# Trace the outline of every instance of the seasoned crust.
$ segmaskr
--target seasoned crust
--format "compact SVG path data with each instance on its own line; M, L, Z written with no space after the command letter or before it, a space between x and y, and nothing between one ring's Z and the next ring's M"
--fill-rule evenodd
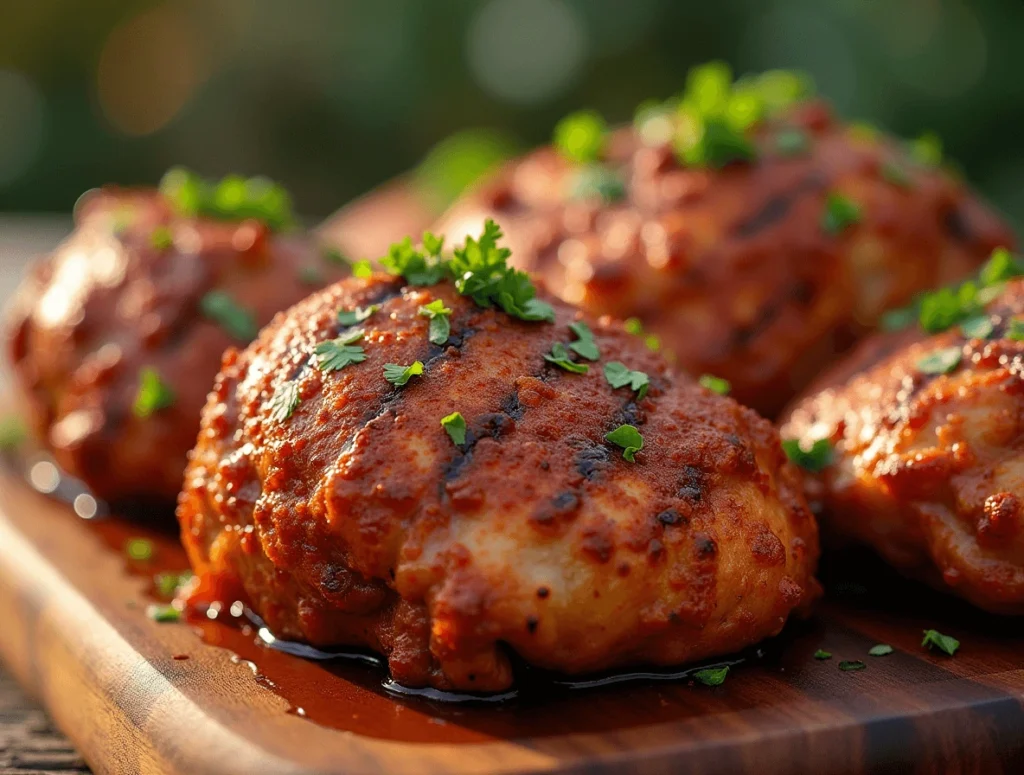
M808 443L826 437L834 444L834 463L808 480L808 495L828 531L871 545L895 567L956 594L989 611L1008 614L1024 614L1024 486L1021 451L1024 446L1024 343L1008 336L1011 318L1024 313L1024 283L1016 280L987 309L994 330L987 339L970 339L957 327L933 336L915 329L869 338L845 361L826 374L785 414L781 435ZM961 352L961 362L948 375L925 374L918 365L922 358L946 348Z
M93 492L106 500L151 499L174 503L189 449L193 446L200 412L225 348L238 340L200 313L201 299L211 289L224 292L251 314L256 327L269 322L273 314L309 294L311 278L320 286L343 275L322 261L312 243L299 235L273 235L260 221L225 222L177 217L162 196L150 189L119 189L111 187L88 193L76 207L76 230L50 255L33 265L11 308L9 350L19 385L39 435L65 470L85 481ZM154 368L176 397L172 405L141 419L132 413L143 367ZM154 229L169 228L175 243L166 248L153 243ZM323 274L322 278L302 273L306 268Z
M1011 244L1013 238L1006 226L965 188L940 171L911 162L897 142L843 125L822 102L806 102L755 130L756 163L733 163L720 170L680 166L669 145L645 146L631 128L613 135L605 157L625 183L625 199L609 204L569 196L575 169L549 147L516 161L452 208L437 229L455 238L477 230L485 217L496 219L506 232L516 265L543 278L557 295L593 314L640 318L662 341L681 367L695 375L710 373L730 380L735 398L771 417L829 361L875 325L883 310L906 303L918 291L967 276L997 246ZM862 220L834 236L821 227L828 194L840 193L861 206ZM796 127L812 138L807 153L789 156L776 147L779 135ZM892 164L909 182L896 181Z
M569 373L543 359L554 343L573 341L567 327L580 313L555 300L556 324L523 322L475 305L447 283L417 289L385 276L339 282L281 315L244 352L229 351L206 408L178 507L184 543L200 580L194 601L245 599L279 636L323 645L366 645L386 654L393 677L404 684L487 691L504 689L513 681L507 648L534 665L575 673L637 663L672 664L736 650L778 632L791 611L808 605L816 593L817 530L800 493L799 474L785 461L775 430L752 411L668 373L662 360L608 319L587 319L602 353L587 375ZM366 361L328 374L310 364L315 344L339 336L338 312L374 304L381 308L362 324ZM617 360L651 375L650 392L638 402L629 388L611 389L601 364ZM430 345L420 306L439 299L451 310L451 336L445 346ZM645 443L633 464L602 437L624 422L639 427ZM283 423L270 419L270 399L286 380L297 380L301 402ZM384 363L408 364L423 361L424 373L399 389L382 378ZM455 445L439 422L454 410L464 415L468 429L465 444Z

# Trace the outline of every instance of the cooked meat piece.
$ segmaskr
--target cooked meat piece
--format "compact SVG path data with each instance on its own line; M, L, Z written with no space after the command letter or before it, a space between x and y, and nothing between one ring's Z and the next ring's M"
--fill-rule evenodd
M967 276L997 246L1011 244L1009 229L961 184L939 170L913 160L899 141L838 121L821 101L802 101L748 129L753 161L734 159L720 168L679 162L670 134L627 128L609 135L599 164L580 166L550 147L527 155L453 207L436 229L455 238L477 230L486 216L498 220L508 235L516 265L544 279L554 293L590 313L639 318L683 369L695 375L709 373L729 379L736 399L772 417L831 359L875 325L881 312L908 302L916 292Z
M800 491L799 473L786 462L775 429L749 409L669 373L663 361L617 324L587 317L551 297L555 322L521 321L460 295L450 281L418 288L386 275L346 280L314 295L278 318L243 352L230 351L206 407L178 508L182 537L200 582L191 601L246 601L278 636L322 646L365 645L386 655L393 677L402 684L490 692L512 684L509 650L536 666L574 673L642 663L673 664L734 651L779 632L791 611L806 607L816 594L817 533ZM439 303L449 310L449 333L429 338L431 322L421 310ZM613 361L643 375L615 390L603 371ZM600 359L591 363L561 348L588 338L569 329L585 321L594 341L578 348ZM604 436L624 424L639 430L642 446L624 437L617 446ZM402 386L388 381L417 361L424 366ZM441 421L456 411L465 422L464 439L453 424L448 434ZM376 310L360 323L351 312ZM570 370L545 359L553 352Z
M981 313L941 333L929 334L917 328L870 338L844 362L822 378L783 420L782 437L799 440L805 453L818 441L818 454L833 446L831 462L808 480L808 494L827 531L870 545L898 569L958 595L987 610L1007 614L1024 614L1024 324L1024 285L1015 280ZM812 463L828 463L827 455L820 453Z
M111 501L135 499L175 502L188 450L195 444L199 415L227 346L247 343L274 314L348 272L325 261L311 241L298 233L274 233L267 222L253 218L230 220L180 215L158 191L108 188L86 194L76 210L76 230L55 252L35 265L21 287L12 307L10 350L17 378L40 436L66 471L83 480L96 495Z

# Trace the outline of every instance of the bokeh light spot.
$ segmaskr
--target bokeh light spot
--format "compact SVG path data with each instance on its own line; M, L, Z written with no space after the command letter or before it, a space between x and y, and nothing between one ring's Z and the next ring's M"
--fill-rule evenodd
M536 104L552 99L565 91L578 77L587 52L587 38L583 22L573 9L558 0L492 0L479 10L468 29L467 51L470 67L476 80L488 91L500 99L521 104Z
M97 69L97 94L103 113L116 129L130 135L146 135L158 131L177 115L203 79L204 65L198 34L184 14L168 6L160 6L131 18L114 29L103 46Z

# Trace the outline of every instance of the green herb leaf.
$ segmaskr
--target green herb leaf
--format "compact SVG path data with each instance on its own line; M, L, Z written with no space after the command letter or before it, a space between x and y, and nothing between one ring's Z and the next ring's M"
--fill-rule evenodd
M721 118L713 117L706 118L691 115L687 117L691 130L677 135L675 145L677 155L683 163L693 166L707 166L715 168L721 168L733 162L750 162L757 158L756 148L741 129L737 129Z
M819 649L813 655L814 659L819 660L828 660L832 658L832 653L821 649Z
M979 279L984 287L996 285L1024 274L1024 263L1013 255L1005 248L1001 247L994 250L979 274Z
M252 219L261 221L272 230L281 230L294 225L291 197L284 188L264 177L247 178L236 175L229 175L216 182L204 179L196 174L183 168L174 168L166 173L160 183L160 191L175 210L181 215L188 217L203 216L220 220L237 221Z
M467 426L465 420L460 412L456 411L441 419L440 423L451 439L453 443L460 446L465 443Z
M893 653L893 646L886 644L877 644L867 651L869 655L874 657L885 656Z
M358 278L366 278L372 276L374 271L372 263L368 259L363 259L352 263L352 276Z
M203 295L200 304L200 308L203 315L217 323L231 336L238 341L247 343L256 337L258 330L254 316L248 310L236 303L232 297L224 291L214 290Z
M942 163L943 151L941 138L933 132L926 132L909 142L909 149L912 157L919 163L925 166L936 167Z
M578 337L578 341L570 343L569 348L585 359L592 361L598 360L600 356L599 349L592 332L585 322L581 321L577 321L569 324L570 330Z
M125 553L130 560L135 561L144 562L152 559L154 552L154 548L153 544L149 539L137 538L129 538L125 545Z
M156 592L161 598L170 599L176 595L179 589L183 587L191 581L193 575L191 571L185 571L180 573L164 572L155 575L153 579L154 588Z
M139 377L139 385L133 405L133 415L140 419L146 419L158 411L172 406L175 401L175 394L169 385L164 382L157 371L150 367L145 367L140 370Z
M169 604L152 604L147 607L147 616L154 621L161 623L172 623L180 621L182 617L182 612L174 606Z
M416 249L413 245L411 239L407 237L402 242L394 243L390 246L388 255L380 260L381 265L392 274L402 276L410 284L416 286L429 286L438 283L445 275L445 269L436 255L431 255Z
M442 299L437 299L419 308L419 315L430 319L428 337L431 343L441 345L446 343L450 335L450 325L449 316L453 313L451 309L446 307Z
M993 333L994 325L991 319L988 315L982 314L964 320L961 324L961 330L966 337L974 339L986 339Z
M810 148L811 144L811 140L809 136L805 131L795 128L786 128L778 132L775 137L775 146L778 152L784 156L798 156L806 154Z
M354 346L353 342L362 338L363 332L359 330L342 337L318 343L314 350L316 356L318 369L326 373L338 371L350 365L360 363L368 359L362 346Z
M720 395L728 395L731 390L731 384L727 380L708 374L704 374L699 379L699 384L705 388Z
M297 380L288 380L279 384L269 403L269 419L273 422L282 423L290 418L301 402L300 387Z
M644 372L631 370L621 362L613 361L605 364L604 375L608 383L615 389L628 386L637 393L637 401L642 400L647 394L649 387L649 376Z
M385 364L383 371L385 379L392 384L400 387L406 385L412 376L422 375L424 370L423 363L418 360L407 366L391 363Z
M16 450L25 440L27 436L27 430L24 423L20 417L12 414L0 417L0 451L9 451Z
M962 347L954 346L940 349L918 360L916 364L918 371L930 375L938 375L947 374L955 370L962 360Z
M950 636L944 635L933 629L923 631L924 635L921 645L933 650L938 650L950 656L954 656L960 646L960 642L956 639Z
M439 237L431 232L426 230L422 237L422 243L425 251L431 256L439 257L443 249L445 239L443 236Z
M730 669L728 665L720 668L707 668L696 671L693 676L697 681L706 686L719 686L723 684Z
M556 124L554 132L554 146L564 158L572 162L581 163L593 162L601 156L604 150L607 131L607 126L601 115L591 109L570 114Z
M644 441L642 436L636 427L628 424L624 424L604 436L605 440L623 449L623 458L630 462L635 462L635 454L644 448Z
M890 332L902 330L906 328L918 320L920 312L917 305L910 305L906 307L886 311L880 318L880 326L883 331Z
M883 163L881 167L881 172L883 179L895 186L905 189L909 189L913 187L913 182L909 172L902 165L897 162L889 160Z
M627 333L638 336L643 334L643 322L638 318L632 317L627 319L623 322L623 326Z
M162 251L170 248L174 243L174 239L173 234L169 228L165 226L157 226L150 235L150 243L157 250Z
M323 246L321 249L321 256L324 261L339 267L346 268L351 266L351 262L346 257L338 247L334 246Z
M569 197L575 200L598 200L606 204L610 204L624 199L626 195L626 186L621 176L604 165L598 164L590 164L580 168L568 179Z
M1006 337L1014 341L1024 341L1024 319L1018 317L1010 318L1006 333Z
M351 326L363 322L379 310L379 305L371 305L367 307L357 307L352 310L340 310L337 316L339 323L344 326Z
M548 362L558 366L567 371L580 374L585 374L589 372L589 367L585 364L577 363L572 361L568 350L565 345L560 342L555 342L550 353L544 355L544 359Z
M833 451L831 443L828 439L819 439L813 442L809 449L804 447L799 439L788 439L782 441L782 447L789 460L803 469L813 473L818 473L832 463L833 457Z
M858 671L866 669L867 665L863 662L858 660L846 660L839 662L838 667L841 671L847 672L852 671Z
M860 206L847 197L837 192L830 192L826 198L825 209L822 217L821 226L827 233L835 236L841 233L848 227L860 222L862 215Z

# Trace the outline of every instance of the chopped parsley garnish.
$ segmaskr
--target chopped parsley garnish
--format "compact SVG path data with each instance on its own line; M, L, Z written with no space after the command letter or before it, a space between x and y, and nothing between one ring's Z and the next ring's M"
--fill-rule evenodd
M658 335L652 333L644 335L644 343L647 348L653 352L658 352L661 348L661 341Z
M321 268L317 266L302 266L297 271L297 277L302 284L316 287L325 283L325 277Z
M752 161L756 159L756 150L753 144L746 136L743 130L732 126L722 118L694 116L690 118L688 130L677 134L675 141L675 148L678 156L688 165L722 168L731 162Z
M593 162L600 158L604 150L607 131L607 126L601 115L591 109L570 114L557 123L554 130L554 146L563 157L572 162L581 163Z
M643 334L643 325L641 319L634 317L632 317L625 320L623 324L624 329L629 333L633 335L638 336Z
M154 621L161 623L171 623L180 621L182 614L180 610L173 605L167 604L152 604L147 607L147 616Z
M130 560L135 561L144 562L152 559L154 552L154 548L153 544L150 540L142 538L129 538L125 545L125 553Z
M805 154L810 149L811 141L809 135L803 130L795 128L788 128L779 131L775 137L775 146L778 152L784 156L796 156Z
M442 299L436 299L428 304L421 306L418 311L419 315L429 318L428 338L431 343L441 345L446 343L450 334L450 317L452 310L446 307Z
M984 314L980 314L967 319L962 322L960 327L962 332L966 337L974 339L986 339L993 333L994 325L990 317Z
M502 236L501 228L492 220L488 219L479 240L468 236L463 247L454 249L452 258L448 259L441 258L442 241L429 233L423 236L426 253L414 249L408 240L395 246L381 262L392 274L401 275L413 285L431 284L447 277L452 279L458 292L473 299L480 307L489 308L496 305L511 316L528 321L554 321L554 309L547 303L535 298L536 290L528 276L507 266L510 251L496 244Z
M644 448L644 443L643 437L634 425L624 424L604 436L605 440L623 449L623 458L630 462L635 462L635 454Z
M351 326L365 321L379 309L379 305L371 305L367 307L357 307L351 310L340 310L337 316L339 323L344 326Z
M156 249L162 251L171 247L174 243L174 238L170 229L165 226L157 226L150 235L150 243Z
M24 423L19 416L13 415L0 416L0 450L15 450L22 444L27 436L27 431Z
M362 259L353 263L351 269L353 277L362 278L366 278L372 276L374 270L371 262L366 259Z
M318 343L314 349L317 360L317 367L323 372L339 371L347 366L365 361L367 357L363 348L353 344L364 336L363 330L356 330L342 337Z
M270 412L269 417L270 421L281 423L290 418L301 402L300 387L297 380L288 380L281 383L277 388L269 403Z
M938 650L950 656L954 656L960 646L960 642L956 639L950 636L944 635L933 629L923 631L924 635L921 645L932 650Z
M894 161L885 161L881 167L881 173L884 180L897 187L907 189L912 187L912 180L908 171L900 164Z
M170 599L176 595L179 589L191 581L193 575L191 571L185 571L180 573L166 572L156 574L153 579L154 588L156 592L161 598Z
M592 332L585 322L581 321L577 321L569 324L570 330L578 337L577 341L570 343L569 348L582 357L591 361L595 361L599 359L600 355L599 349Z
M821 649L817 649L813 656L815 660L828 660L832 658L832 653Z
M1024 319L1018 317L1014 317L1009 322L1006 335L1010 339L1016 341L1024 341Z
M805 448L798 439L787 439L782 441L782 447L789 460L803 469L813 473L819 472L831 464L833 457L833 451L831 443L828 439L819 439L813 442L810 448Z
M878 657L892 654L894 650L892 646L887 644L877 644L867 651L870 656Z
M577 363L572 360L569 352L565 345L560 342L556 342L552 347L551 352L543 356L544 360L560 367L567 371L580 374L585 374L589 372L589 366L581 363Z
M248 310L241 306L226 292L218 290L214 290L205 294L200 301L200 309L204 316L219 324L230 336L239 341L249 343L259 332L253 315Z
M864 670L867 666L863 661L857 660L844 660L839 662L838 667L841 671L847 672Z
M453 443L460 446L465 443L466 433L467 428L465 420L460 412L456 411L448 415L441 419L440 423L451 439Z
M917 361L916 366L921 373L931 375L938 375L947 374L955 370L962 360L962 347L954 346L935 351Z
M569 179L568 184L569 188L568 194L571 199L578 200L600 200L606 204L610 204L622 200L626 195L626 186L621 176L603 164L590 164L577 169Z
M920 301L919 321L922 329L929 333L938 333L944 331L957 323L965 317L976 313L979 308L977 300L978 289L975 283L968 281L955 289L946 287L927 294Z
M133 405L133 415L140 419L145 419L160 410L172 406L175 401L175 395L170 386L161 379L158 371L150 367L145 367L140 370L139 377L139 387Z
M826 199L825 210L822 216L821 226L827 233L835 236L841 233L848 227L860 222L862 215L860 206L849 198L837 192L830 192Z
M926 132L908 143L911 156L919 163L925 166L936 167L942 163L943 151L941 138L933 132Z
M608 383L615 389L627 386L637 393L636 400L642 400L646 395L649 388L649 376L644 372L631 370L621 362L613 361L605 364L604 375Z
M281 230L294 225L291 197L284 188L264 177L247 178L236 175L229 175L216 182L204 179L195 173L182 168L174 168L166 173L160 183L160 191L175 210L181 215L188 217L204 216L220 220L235 221L250 219L259 220L272 230Z
M720 668L707 668L696 671L693 676L697 681L706 686L719 686L723 684L730 669L728 665Z
M985 288L1014 278L1024 273L1024 262L1017 258L1005 248L1001 247L994 250L989 259L979 273L979 280Z
M390 383L400 387L406 385L413 376L423 375L424 368L423 363L418 360L407 366L391 363L385 364L383 370L385 379Z
M731 390L731 385L729 381L709 374L704 374L699 379L699 384L705 388L720 395L728 395Z

